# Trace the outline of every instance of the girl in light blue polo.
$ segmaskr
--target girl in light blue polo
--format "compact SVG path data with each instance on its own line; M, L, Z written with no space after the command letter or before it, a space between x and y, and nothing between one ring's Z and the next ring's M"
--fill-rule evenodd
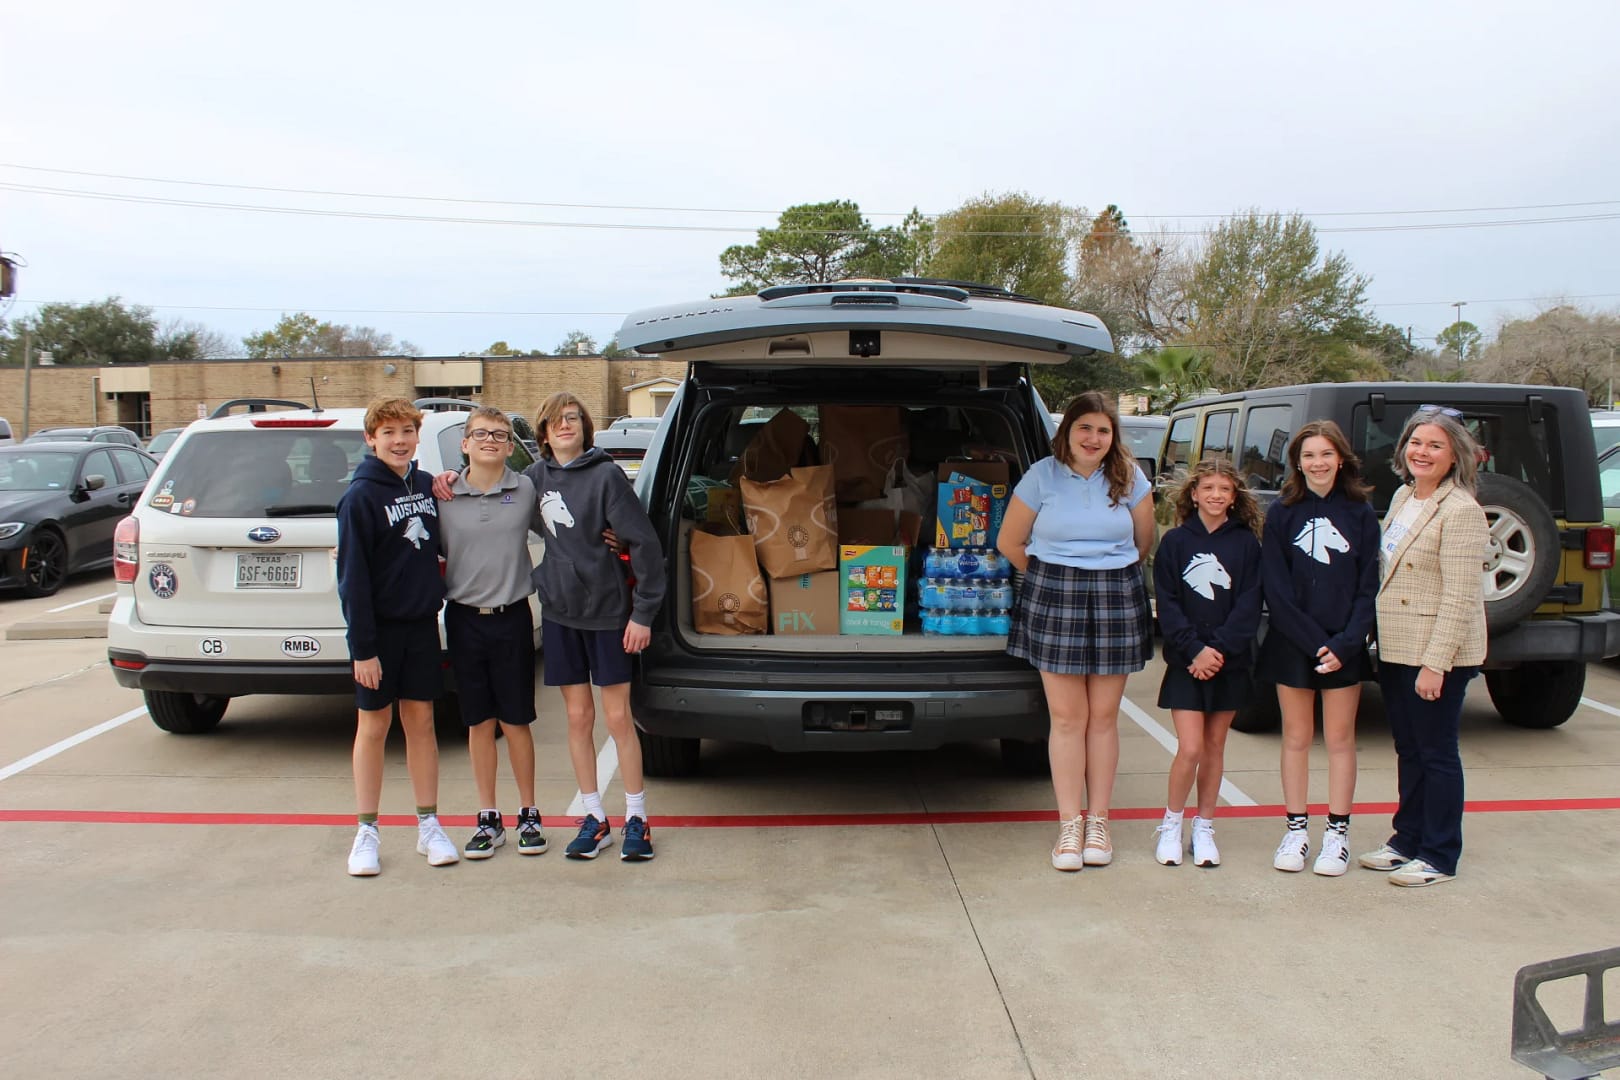
M1012 613L1007 652L1030 661L1040 671L1050 714L1049 757L1061 827L1051 862L1066 872L1111 863L1113 851L1106 821L1119 757L1117 717L1128 674L1142 669L1152 653L1150 618L1141 565L1155 535L1150 484L1119 435L1118 411L1102 394L1092 391L1078 395L1065 412L1052 445L1053 455L1035 463L1016 486L999 533L998 548L1024 576Z

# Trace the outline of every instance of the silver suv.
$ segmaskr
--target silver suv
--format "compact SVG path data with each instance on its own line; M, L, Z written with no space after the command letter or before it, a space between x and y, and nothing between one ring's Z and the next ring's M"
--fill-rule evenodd
M688 540L714 485L725 485L748 441L768 417L789 408L816 433L823 404L895 406L909 434L910 468L927 483L931 511L935 471L955 459L995 454L1013 483L1031 462L1050 454L1051 415L1030 381L1031 368L1113 350L1110 335L1098 319L976 285L901 279L775 287L754 295L713 299L630 314L618 335L621 345L691 361L642 464L636 487L669 556L672 588L632 676L632 700L649 774L678 775L697 768L701 739L726 739L792 750L931 748L953 741L1000 739L1005 762L1017 772L1044 768L1048 716L1038 673L1026 662L1006 655L1004 632L924 637L912 604L900 635L734 636L696 632L692 617ZM912 551L912 580L922 552ZM932 513L922 530L933 537Z
M210 418L190 424L166 453L135 510L118 525L113 549L117 595L108 630L109 660L119 685L143 690L149 714L160 729L179 734L204 733L219 724L230 698L250 694L350 693L354 683L336 585L337 503L364 454L363 409L312 409L293 402L245 399L224 404ZM460 447L468 402L448 404L426 400L417 465L430 473L464 465ZM526 448L515 443L509 462L518 471L532 463ZM540 542L531 534L531 558Z

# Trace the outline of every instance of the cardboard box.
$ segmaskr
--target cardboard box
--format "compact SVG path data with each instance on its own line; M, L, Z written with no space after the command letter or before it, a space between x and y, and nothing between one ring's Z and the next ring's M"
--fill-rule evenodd
M837 635L840 631L840 573L836 571L821 571L788 578L768 579L771 619L771 633L779 635Z
M1011 493L1009 466L1004 462L970 461L942 462L938 467L937 511L934 547L994 547ZM976 484L953 486L949 480L954 473L971 478Z
M903 546L883 545L841 545L839 571L841 604L839 614L839 629L842 634L897 635L903 634L906 570L910 550Z

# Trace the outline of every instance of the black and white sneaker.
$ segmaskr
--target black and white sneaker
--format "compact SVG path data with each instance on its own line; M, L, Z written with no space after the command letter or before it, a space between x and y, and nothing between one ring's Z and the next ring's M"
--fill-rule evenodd
M1274 857L1274 868L1286 872L1299 872L1304 870L1306 857L1309 852L1308 832L1304 829L1289 829L1279 844Z
M543 833L540 813L536 807L527 807L520 810L517 828L517 846L521 855L537 855L547 851L548 841Z
M465 857L472 860L481 860L491 858L496 848L504 845L506 840L504 825L499 811L481 811L478 815L477 829L463 848Z
M1347 831L1341 831L1331 826L1323 834L1321 850L1313 866L1313 873L1323 876L1342 876L1349 866L1349 857L1347 843Z

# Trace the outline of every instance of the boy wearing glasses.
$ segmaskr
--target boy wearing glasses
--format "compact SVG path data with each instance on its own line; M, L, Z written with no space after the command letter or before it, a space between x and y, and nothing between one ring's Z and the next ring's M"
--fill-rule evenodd
M533 590L527 540L537 501L532 480L511 470L506 463L514 441L509 418L498 409L481 405L467 416L461 448L469 467L450 482L452 498L439 501L447 599L444 622L480 807L476 829L462 851L469 860L489 859L507 840L496 794L496 724L504 735L521 803L517 819L517 850L524 855L539 855L548 848L535 798L535 750L530 726L535 718L533 624L527 597Z

